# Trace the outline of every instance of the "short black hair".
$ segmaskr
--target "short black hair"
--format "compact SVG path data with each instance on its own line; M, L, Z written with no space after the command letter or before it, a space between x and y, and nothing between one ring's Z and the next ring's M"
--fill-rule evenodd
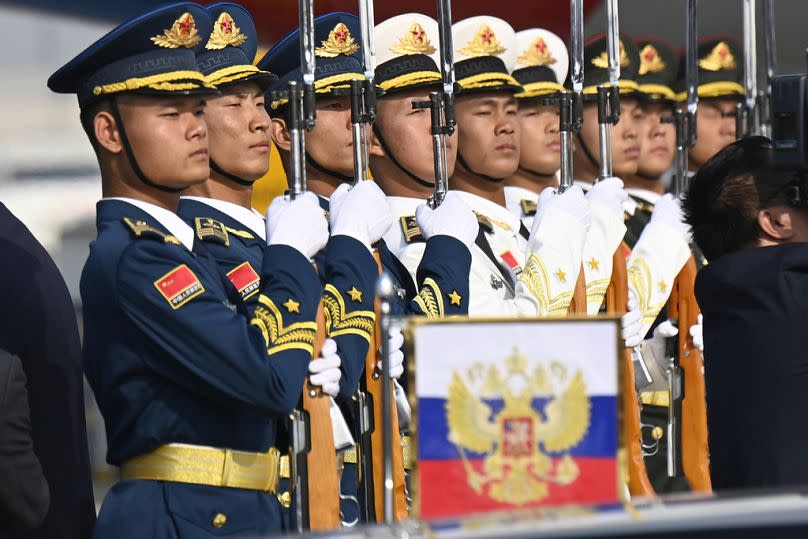
M741 139L727 146L706 162L690 181L690 185L683 201L684 220L690 225L694 241L709 260L737 251L755 246L763 233L758 223L757 217L760 210L777 205L791 204L791 188L799 180L796 172L777 169L772 166L772 144L768 138L755 136Z

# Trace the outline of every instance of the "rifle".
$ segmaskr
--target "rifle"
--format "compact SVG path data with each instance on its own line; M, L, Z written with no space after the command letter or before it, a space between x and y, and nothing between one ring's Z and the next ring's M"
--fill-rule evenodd
M611 144L611 126L619 121L620 112L619 89L620 68L619 49L619 28L617 0L607 0L607 45L609 85L601 85L597 88L600 160L599 181L613 176ZM628 455L629 491L632 495L652 496L654 492L647 475L642 450L639 405L635 388L634 362L642 363L642 359L636 349L621 347L620 359L623 364L623 437ZM606 294L606 308L608 313L622 315L626 313L628 304L628 284L626 258L622 243L613 255L612 275ZM579 64L583 66L583 48L579 44L580 50ZM577 61L573 58L573 70Z
M291 471L294 493L297 529L300 533L304 530L327 530L338 529L340 522L335 431L344 435L347 427L338 423L336 429L333 422L343 420L335 403L307 380L303 389L300 406L292 412L292 462ZM288 100L287 122L291 138L290 158L291 178L289 196L292 200L306 192L305 131L313 128L316 116L314 90L315 67L313 5L311 0L299 0L299 22L301 30L300 64L303 75L303 85L291 80L285 95ZM325 323L324 308L321 301L317 314L317 333L312 357L318 357L325 338Z
M699 311L694 292L696 269L695 261L692 255L674 281L668 304L669 319L677 323L680 330L674 347L669 368L670 414L668 426L668 475L672 477L684 473L694 491L711 492L707 438L707 427L704 378L701 354L693 345L688 329L696 322ZM675 113L677 147L674 192L679 198L686 191L688 163L688 151L696 142L696 116L698 101L697 36L697 0L688 0L686 12L686 73L687 105L685 111L680 110Z
M377 365L381 353L384 365L387 361L383 351L387 346L387 340L383 339L380 321L382 317L380 301L378 297L375 302L376 322L365 362L365 371L360 385L364 394L358 399L366 401L370 421L363 425L360 421L360 431L363 426L369 427L369 431L363 431L360 436L362 461L361 466L363 493L371 503L366 504L367 521L388 522L407 519L406 485L404 477L403 450L401 442L397 409L392 407L389 415L390 421L382 426L381 422L385 419L383 404L384 400L394 398L395 385L388 376L383 377ZM376 98L376 88L374 84L375 52L372 38L374 25L372 0L360 0L359 4L363 59L364 81L352 80L350 84L351 115L354 157L354 184L370 179L368 152L367 127L375 121ZM385 511L385 493L388 486L392 488L391 514ZM389 445L390 453L385 452L384 433L388 427L395 440ZM385 484L385 463L389 460L391 464L392 485ZM374 249L374 255L380 276L383 272L378 250ZM364 414L360 413L360 420Z
M560 120L559 125L561 141L559 186L555 192L561 195L573 185L572 152L572 143L573 135L579 133L582 127L583 119L583 112L581 98L584 77L583 64L583 0L570 0L570 7L572 63L571 77L573 92L563 91L558 99ZM568 314L586 315L587 309L586 287L583 266L579 271L569 308Z

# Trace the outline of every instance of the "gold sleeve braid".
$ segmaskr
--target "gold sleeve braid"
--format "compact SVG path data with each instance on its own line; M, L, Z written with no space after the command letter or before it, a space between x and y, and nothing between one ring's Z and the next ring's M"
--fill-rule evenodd
M270 298L260 295L258 300L259 304L250 323L259 328L265 340L268 355L291 349L300 349L312 354L317 329L315 322L302 322L294 323L286 327L283 321L283 316L281 312Z
M550 297L550 279L548 271L538 256L531 254L523 271L519 276L519 280L525 285L530 293L539 303L539 317L556 318L566 317L573 295L572 291L563 292L554 297Z
M643 323L653 323L659 313L666 303L651 304L653 280L650 268L644 260L637 257L627 271L627 275L629 283L638 296L639 308L642 314Z
M347 313L344 299L338 289L331 284L326 284L323 297L324 310L326 325L326 334L330 337L334 337L347 334L355 334L370 342L375 322L375 312L366 310L359 310Z
M423 312L428 319L444 318L444 306L441 289L432 278L426 278L418 295L414 299L415 302Z
M599 308L603 302L610 280L609 278L596 280L586 283L586 290L587 304L590 305L596 304Z

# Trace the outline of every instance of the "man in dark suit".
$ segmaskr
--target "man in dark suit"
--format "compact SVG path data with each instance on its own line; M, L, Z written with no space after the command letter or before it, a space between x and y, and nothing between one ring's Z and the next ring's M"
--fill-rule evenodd
M684 206L686 219L692 228L694 240L712 262L698 273L695 292L702 311L711 476L714 489L757 488L808 484L808 462L805 458L805 446L808 440L801 423L808 406L808 361L804 347L808 303L808 199L797 173L771 168L771 143L763 137L750 137L729 145L706 163L693 178ZM795 187L803 191L795 198Z
M0 484L0 530L9 531L34 528L42 522L48 510L49 498L48 485L43 474L39 460L34 452L31 437L31 427L25 376L19 358L0 349L0 477L4 478Z
M0 304L0 347L19 357L28 383L33 448L42 466L50 491L50 509L39 527L18 537L57 539L89 538L96 518L87 446L81 364L81 350L74 307L63 279L52 259L30 231L0 202L0 287L4 299Z

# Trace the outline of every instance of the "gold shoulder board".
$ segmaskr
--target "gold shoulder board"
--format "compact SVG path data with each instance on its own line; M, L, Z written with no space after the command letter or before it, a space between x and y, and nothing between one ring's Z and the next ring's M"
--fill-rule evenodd
M208 217L195 218L195 224L196 234L199 239L203 241L210 241L220 243L225 246L229 246L229 236L226 227L220 222Z
M409 216L404 216L400 217L400 224L404 238L406 243L424 242L425 240L413 214Z

